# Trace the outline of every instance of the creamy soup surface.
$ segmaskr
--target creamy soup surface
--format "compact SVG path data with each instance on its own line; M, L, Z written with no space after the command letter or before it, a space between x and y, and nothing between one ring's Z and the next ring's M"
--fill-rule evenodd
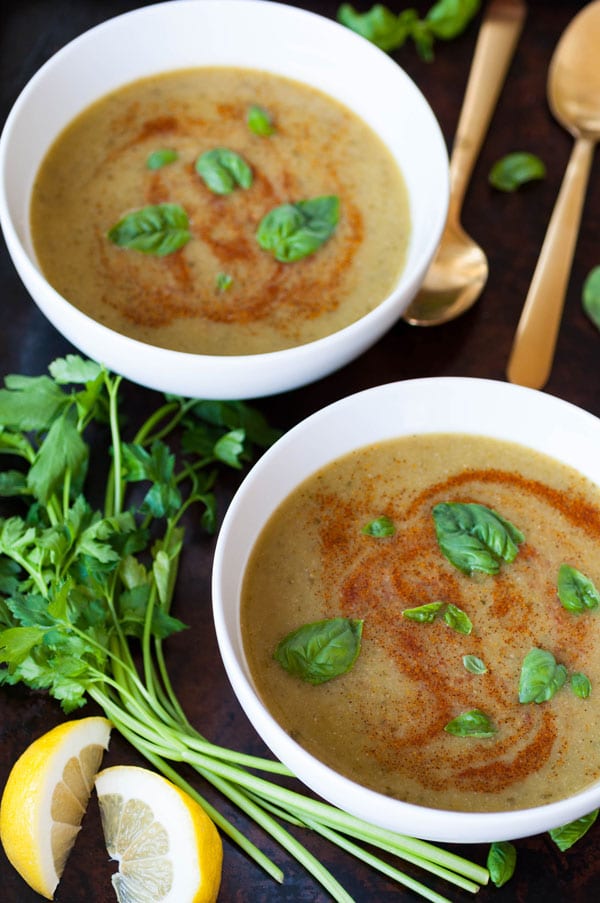
M58 138L43 161L34 186L31 208L32 239L41 268L52 285L81 310L120 332L146 342L181 351L216 354L260 353L302 344L339 330L369 312L390 294L404 266L410 230L410 214L405 182L390 151L363 120L331 97L304 84L269 73L226 67L207 67L169 73L137 81L101 99L77 117ZM283 264L257 244L256 230L265 213L280 205L328 195L339 197L339 222L333 235L311 256ZM107 232L130 211L166 202L181 205L189 216L192 237L184 247L162 258L119 247L107 240ZM247 162L253 173L252 187L221 196L210 191L194 169L201 153L222 147L233 150ZM247 125L248 109L257 104L271 116L275 132L267 137L254 134ZM177 160L152 171L145 165L149 154L162 149L176 150Z
M600 608L578 615L565 610L557 597L557 573L563 562L575 567L600 587L600 490L570 468L521 446L481 437L442 434L398 439L356 451L315 473L280 506L258 538L243 582L242 631L252 673L265 704L288 732L319 759L360 783L385 794L417 804L464 811L497 811L531 807L562 798L600 778ZM442 555L436 537L431 508L439 502L476 502L496 510L526 536L513 563L503 563L497 575L465 576ZM305 623L338 616L364 619L361 653L351 671L317 687L287 673L272 656L280 639ZM568 671L568 681L546 703L519 703L519 678L523 660L533 647L549 650ZM474 626L470 635L459 634L441 619L419 624L401 615L404 610L440 600L453 603L466 613ZM443 730L452 719L475 708L489 716L497 731L491 738L456 737ZM379 539L362 533L364 525L385 514L397 526L395 535ZM589 698L579 698L570 687L571 674L585 673L593 687ZM475 655L486 665L486 673L470 673L463 664L464 655Z

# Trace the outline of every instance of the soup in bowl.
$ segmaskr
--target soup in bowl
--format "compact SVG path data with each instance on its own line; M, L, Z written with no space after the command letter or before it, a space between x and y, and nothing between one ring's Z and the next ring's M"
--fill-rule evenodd
M81 35L53 56L29 82L11 110L0 140L0 219L11 257L30 294L52 323L83 352L138 383L177 394L218 398L253 397L287 390L324 376L365 351L400 317L419 287L442 233L448 202L447 152L436 119L419 89L389 56L336 22L291 6L259 0L177 0L148 6L114 18Z
M224 664L242 707L268 746L306 785L332 803L384 827L434 841L478 842L517 838L557 827L591 812L600 802L599 710L593 696L600 680L596 651L600 642L600 575L596 552L600 538L600 420L562 401L522 387L486 380L435 377L381 386L341 400L308 418L279 440L249 473L230 506L217 542L213 579L214 622Z

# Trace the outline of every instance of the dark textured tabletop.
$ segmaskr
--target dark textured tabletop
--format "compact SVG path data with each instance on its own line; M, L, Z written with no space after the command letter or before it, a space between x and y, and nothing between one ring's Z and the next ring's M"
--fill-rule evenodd
M255 402L275 426L287 429L314 410L355 391L384 382L442 375L504 379L511 342L573 141L550 114L545 97L546 73L559 34L583 3L530 1L526 24L466 196L463 224L486 250L490 264L490 277L479 303L460 319L439 328L419 329L401 322L359 359L329 377L297 391ZM174 684L192 720L206 737L238 750L265 751L236 701L221 664L212 626L209 585L214 540L196 537L183 556L174 610L191 628L171 640L166 650ZM5 5L0 13L0 123L34 71L67 41L97 23L141 4L126 0L23 0ZM596 160L591 176L552 373L545 390L600 416L600 333L581 310L582 283L590 270L600 264L600 160ZM546 834L517 841L518 863L515 876L504 888L487 887L478 894L479 901L548 901L582 903L600 899L600 823L567 853L561 853ZM52 360L73 350L37 309L20 282L2 242L0 249L0 373L42 374ZM320 903L329 897L295 862L209 790L205 792L284 868L287 877L281 887L269 878L226 840L220 901L243 903ZM393 54L426 95L451 145L477 34L479 17L458 39L436 46L435 60L425 63L408 44ZM55 897L64 903L106 903L115 899L109 878L114 868L105 854L94 798ZM17 756L33 739L65 718L56 701L21 688L0 688L0 788ZM416 896L369 870L316 837L307 836L306 844L330 867L359 903L417 900ZM514 150L527 150L540 156L547 166L547 177L508 195L490 189L486 178L493 161ZM23 883L0 851L0 899L5 903L32 903L40 898ZM141 757L114 731L106 764L145 764ZM325 0L297 4L334 18L339 4ZM128 404L150 405L153 401L149 390L129 386ZM470 895L431 880L431 885L457 902L472 899ZM236 479L228 478L220 492L221 515L236 486ZM458 848L468 857L484 863L487 845ZM414 3L423 14L431 3ZM397 11L405 4L389 3Z

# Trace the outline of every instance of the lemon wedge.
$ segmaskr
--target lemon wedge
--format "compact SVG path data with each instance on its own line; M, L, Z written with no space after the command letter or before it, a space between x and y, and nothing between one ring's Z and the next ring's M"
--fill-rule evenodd
M213 822L198 803L172 783L155 772L135 766L114 766L97 773L95 780L106 847L111 858L119 861L119 871L111 878L119 903L139 903L156 900L166 903L214 903L217 898L221 880L223 851L221 838Z
M26 882L38 893L48 899L52 899L70 851L75 841L93 786L93 779L101 764L103 753L108 747L111 725L104 717L90 717L63 723L38 738L22 753L10 772L0 804L0 838L8 859Z

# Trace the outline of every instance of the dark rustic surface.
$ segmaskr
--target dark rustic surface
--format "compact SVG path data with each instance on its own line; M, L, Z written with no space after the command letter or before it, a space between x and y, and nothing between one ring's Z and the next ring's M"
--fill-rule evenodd
M490 255L490 279L481 300L467 315L444 327L417 329L400 322L372 350L334 375L304 389L262 401L258 404L274 423L285 429L316 409L347 394L383 382L423 376L454 375L504 379L510 344L573 141L550 116L545 99L545 79L551 55L562 30L583 3L532 1L523 34L466 199L463 222ZM175 610L192 628L169 642L168 652L175 685L192 719L207 737L241 750L262 751L262 745L236 703L219 660L210 613L209 584L213 541L193 535L184 557ZM64 43L94 24L141 4L123 0L23 0L3 7L0 17L0 123L32 73ZM600 416L600 335L581 310L581 287L587 272L600 263L600 161L595 161L553 371L546 390ZM515 878L502 889L488 888L478 894L480 901L566 901L583 903L600 898L600 828L596 827L568 853L562 855L546 835L517 841L518 866ZM41 315L24 290L2 245L0 252L0 293L2 309L0 336L0 375L15 372L42 374L52 359L73 350ZM448 142L453 136L477 32L476 22L457 40L437 47L433 63L421 62L411 45L396 52L395 57L422 89L438 117ZM322 903L328 896L289 858L249 826L244 829L284 867L287 881L280 888L227 841L220 901L246 903L297 901ZM104 851L94 800L55 898L66 903L103 903L114 900L109 878L113 869ZM62 720L59 705L41 695L8 688L0 690L0 788L18 754L37 736ZM362 867L317 838L307 837L307 844L332 868L359 903L384 900L409 901L418 898ZM496 158L516 149L537 152L547 164L547 178L508 196L488 188L487 173ZM25 885L0 853L0 898L7 903L32 903L40 898ZM143 763L133 750L115 733L105 764ZM128 402L150 406L156 399L147 391L130 386ZM339 4L326 1L297 4L333 17ZM463 849L467 856L483 862L488 848L476 845ZM236 485L230 481L221 500L223 508ZM456 902L471 899L466 893L447 891ZM414 4L424 13L430 3ZM389 3L396 10L405 4Z

